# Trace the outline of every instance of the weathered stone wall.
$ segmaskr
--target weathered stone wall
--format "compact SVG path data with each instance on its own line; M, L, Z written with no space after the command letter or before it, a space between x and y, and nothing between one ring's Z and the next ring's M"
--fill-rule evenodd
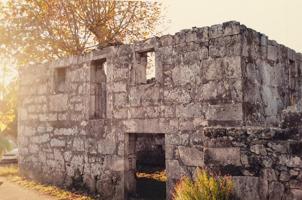
M280 122L282 110L286 109L289 106L295 106L298 112L301 110L301 93L302 85L301 83L302 57L300 53L296 53L295 51L268 39L268 37L251 29L244 29L241 36L242 38L242 61L243 89L244 93L243 97L245 118L246 125L254 125L277 126Z
M24 174L35 179L53 184L87 188L94 192L100 193L104 199L125 199L128 192L133 190L133 172L135 168L132 143L132 134L164 134L165 145L166 171L168 176L167 189L168 199L176 181L183 175L192 175L196 167L207 167L233 175L241 183L236 190L239 196L250 194L248 198L265 199L262 195L271 196L274 190L285 191L286 197L293 193L297 196L301 191L301 153L298 149L301 144L300 127L295 125L278 127L283 120L299 118L299 114L282 115L282 111L290 106L294 111L298 110L301 98L300 69L300 55L235 22L229 22L221 25L184 30L172 36L168 35L132 44L108 47L84 56L73 57L41 65L31 66L23 70L21 74L19 118L19 133L20 167ZM146 53L155 51L155 78L150 80L146 79ZM297 182L296 186L292 186L293 181Z
M182 161L188 162L187 153L192 151L192 146L203 151L204 165L209 169L220 174L228 175L232 175L236 186L236 194L244 199L248 199L252 200L259 199L301 199L301 183L302 178L301 169L302 164L301 155L301 139L299 142L301 131L294 129L264 128L207 128L199 132L203 136L201 145L191 145L185 152L186 147L178 147L180 152L179 156Z

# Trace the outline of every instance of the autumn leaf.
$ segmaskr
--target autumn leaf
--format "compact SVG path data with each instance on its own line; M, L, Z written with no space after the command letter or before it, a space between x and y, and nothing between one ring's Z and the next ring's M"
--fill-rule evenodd
M106 1L98 0L76 0L72 1L58 0L8 0L6 4L0 7L0 45L0 55L12 57L16 60L19 66L25 65L29 63L42 62L70 55L79 55L90 51L98 47L102 47L118 43L132 42L136 40L143 39L155 33L156 27L160 24L162 17L162 4L154 1L116 1L110 0Z

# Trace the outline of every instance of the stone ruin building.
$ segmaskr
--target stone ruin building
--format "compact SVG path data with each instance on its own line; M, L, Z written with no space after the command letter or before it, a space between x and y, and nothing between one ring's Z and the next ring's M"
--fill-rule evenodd
M171 193L176 182L183 176L193 176L197 167L204 167L220 174L232 175L235 185L235 193L240 199L251 200L302 199L302 119L301 108L302 86L302 55L237 22L227 22L219 25L183 30L173 35L166 35L135 43L107 47L82 56L75 56L49 63L30 66L21 71L19 100L19 163L21 171L25 176L45 183L78 188L85 188L91 192L100 194L101 199L115 200L130 199L142 189L136 176L136 172L145 165L155 166L164 169L167 175L167 182L161 185L167 199L171 199Z

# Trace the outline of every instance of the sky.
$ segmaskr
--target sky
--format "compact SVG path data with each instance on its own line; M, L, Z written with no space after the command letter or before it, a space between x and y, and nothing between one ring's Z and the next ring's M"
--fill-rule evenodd
M235 20L248 27L265 34L271 39L275 40L279 43L291 48L298 52L302 52L302 0L162 0L163 4L166 10L164 15L171 21L167 26L167 28L164 33L174 34L182 29L187 29L193 27L198 27L209 26L227 21Z

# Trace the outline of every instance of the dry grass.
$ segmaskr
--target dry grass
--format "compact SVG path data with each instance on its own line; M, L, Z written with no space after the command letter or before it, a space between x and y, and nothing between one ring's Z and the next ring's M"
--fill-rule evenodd
M17 167L12 165L13 166L1 166L0 169L0 176L3 177L13 176L17 176L19 175L19 171Z
M157 172L149 173L137 172L136 175L138 178L145 178L152 179L162 182L166 182L167 180L166 172L164 171L155 171Z
M197 174L195 179L193 180L187 177L185 177L175 186L175 190L173 196L173 200L201 200L199 199L206 200L229 200L233 198L233 182L231 178L227 176L217 176L208 172L207 170L198 169Z
M42 194L44 194L52 196L59 200L93 200L93 198L88 196L64 190L55 186L51 186L38 183L34 181L29 180L20 176L18 168L15 166L11 166L7 167L0 167L0 175L1 177L5 177L10 181L15 183L25 188L26 188L40 192Z

